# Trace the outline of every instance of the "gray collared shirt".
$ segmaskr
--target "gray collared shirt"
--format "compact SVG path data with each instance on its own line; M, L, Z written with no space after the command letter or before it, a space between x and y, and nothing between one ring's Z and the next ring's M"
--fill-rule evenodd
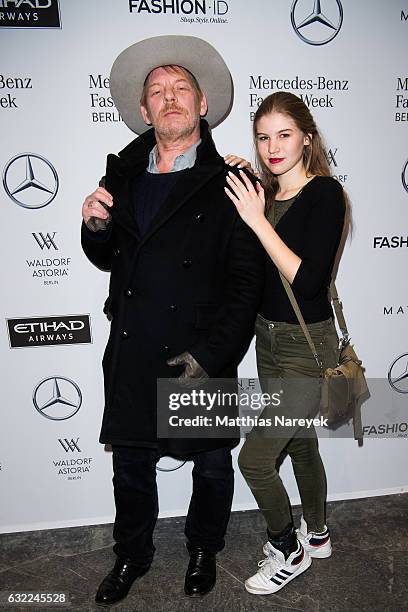
M201 142L201 138L198 141L181 154L177 156L171 169L170 172L175 172L183 170L189 168L193 167L196 161L197 153L197 148ZM149 157L149 163L147 169L147 171L151 173L156 174L160 173L157 167L157 146L156 144L150 152Z

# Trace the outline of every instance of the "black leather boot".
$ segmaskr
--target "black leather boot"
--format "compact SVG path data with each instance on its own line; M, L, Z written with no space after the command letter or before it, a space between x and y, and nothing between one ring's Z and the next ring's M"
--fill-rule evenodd
M201 596L211 591L215 585L216 581L216 553L211 552L201 547L186 544L190 554L190 561L186 573L184 589L186 595L191 596Z
M137 578L142 576L148 571L150 566L141 566L133 564L131 561L118 558L112 570L103 580L99 587L95 597L95 603L103 605L109 605L117 602L126 597L133 583Z

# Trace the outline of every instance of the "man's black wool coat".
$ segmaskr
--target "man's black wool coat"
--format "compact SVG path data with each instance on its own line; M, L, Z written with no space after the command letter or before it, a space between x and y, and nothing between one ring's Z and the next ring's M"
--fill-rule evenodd
M106 189L113 195L112 220L106 232L93 235L83 224L82 231L82 245L87 256L97 267L111 272L109 295L105 308L112 317L111 330L103 360L105 388L105 405L100 442L105 443L153 447L158 446L162 454L188 455L192 453L236 444L237 440L215 439L156 440L156 379L178 376L183 368L167 366L166 360L188 350L211 377L232 378L237 377L237 366L247 350L252 337L263 285L264 255L257 237L242 221L224 191L226 173L230 169L217 152L206 122L201 120L201 139L194 167L186 171L173 188L145 235L139 236L134 207L130 192L130 180L145 170L148 164L148 156L155 143L154 129L133 140L118 156L108 155L106 178Z

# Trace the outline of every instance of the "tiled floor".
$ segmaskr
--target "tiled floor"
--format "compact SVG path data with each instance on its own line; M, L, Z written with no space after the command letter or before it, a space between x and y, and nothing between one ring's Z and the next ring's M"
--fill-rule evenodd
M265 538L265 527L260 514L255 511L234 513L230 521L225 549L218 556L218 578L215 590L200 600L187 598L183 592L184 574L188 558L184 545L183 518L160 519L156 529L156 555L150 571L134 585L127 599L110 609L116 611L154 612L209 611L254 612L260 610L276 611L345 612L402 612L408 609L408 529L408 494L332 503L328 504L328 521L335 552L330 559L314 560L312 567L276 595L254 596L244 591L243 580L256 571L256 561L262 558L261 548ZM99 582L113 565L114 556L111 550L111 525L96 526L0 535L0 590L55 592L68 592L71 599L70 610L81 611L101 610L92 601ZM40 605L0 609L19 610L58 610ZM300 509L295 509L295 519L299 518Z

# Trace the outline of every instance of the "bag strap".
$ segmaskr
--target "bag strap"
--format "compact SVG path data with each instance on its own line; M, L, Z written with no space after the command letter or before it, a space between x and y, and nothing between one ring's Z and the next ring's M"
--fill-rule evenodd
M323 370L323 366L318 357L315 346L308 329L290 284L279 270L280 277L286 292L311 350L316 361L321 370ZM349 339L349 335L344 315L342 304L339 298L334 281L332 279L330 287L330 294L333 304L335 313L343 338L344 345L348 343ZM361 413L361 406L359 403L356 407L353 418L354 439L358 441L359 446L363 446L363 437Z
M306 324L292 289L289 283L279 270L279 274L284 287L295 313L301 327L314 357L319 368L323 371L323 365L318 356L317 351Z
M284 287L295 313L299 323L302 329L314 356L320 366L320 362L318 361L316 349L307 327L292 289L289 283L279 270L279 274ZM333 304L335 315L342 334L342 340L344 346L349 342L349 334L346 322L345 320L343 306L340 300L334 280L332 280L330 286L330 297Z
M333 303L336 318L343 337L343 345L347 344L349 340L349 334L346 323L344 315L343 305L339 298L336 286L333 278L330 285L330 296Z

